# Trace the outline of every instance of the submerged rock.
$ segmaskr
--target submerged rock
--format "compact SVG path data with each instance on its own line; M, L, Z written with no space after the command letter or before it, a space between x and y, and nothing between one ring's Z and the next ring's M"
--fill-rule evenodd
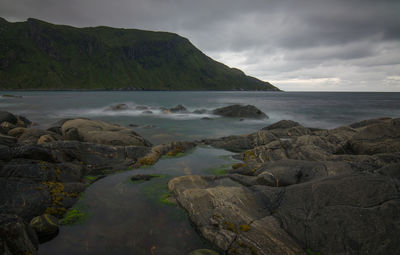
M134 175L131 177L131 181L148 181L159 176L154 175L142 174L136 174L138 175Z
M224 107L213 110L213 114L222 116L226 117L245 118L250 118L261 119L268 118L268 116L260 110L254 106L252 105L245 105L247 106L239 105L232 105L230 106Z

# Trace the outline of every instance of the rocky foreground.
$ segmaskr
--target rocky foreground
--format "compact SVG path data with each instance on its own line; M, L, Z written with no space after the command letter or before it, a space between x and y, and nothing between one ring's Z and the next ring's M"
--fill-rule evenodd
M11 255L18 255L37 254L38 244L53 238L58 232L58 218L62 218L65 213L79 198L80 193L84 191L86 187L97 179L114 172L141 166L154 164L163 154L175 155L193 147L194 143L176 142L152 147L151 143L130 129L117 125L94 120L84 119L63 120L46 130L36 129L32 122L21 116L16 116L8 112L0 111L0 254Z
M65 119L44 130L37 129L27 118L0 111L0 255L37 254L38 244L54 237L58 231L58 220L78 199L80 193L96 179L117 171L153 164L164 154L177 155L199 144L206 144L236 152L243 163L233 165L230 172L223 176L183 176L170 180L169 187L177 201L188 213L191 220L202 236L214 244L221 254L336 254L400 254L400 192L399 188L400 168L400 119L389 118L369 120L330 130L306 128L293 121L281 121L250 135L236 136L192 142L176 142L155 146L129 128L90 119Z
M203 236L227 254L400 254L400 119L384 118L364 121L347 126L329 130L306 128L293 121L281 121L250 135L225 137L221 139L204 140L203 143L241 153L236 156L245 163L234 165L229 174L222 176L183 176L172 179L169 183L169 188L174 194L178 202L188 213L191 220Z

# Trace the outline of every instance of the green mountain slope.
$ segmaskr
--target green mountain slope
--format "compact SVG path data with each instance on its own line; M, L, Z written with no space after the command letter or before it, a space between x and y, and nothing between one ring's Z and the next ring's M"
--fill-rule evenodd
M117 29L108 27L78 28L61 25L56 25L33 19L29 19L25 22L10 23L0 17L0 89L130 89L165 90L279 90L268 83L245 75L241 70L230 68L213 60L192 45L187 39L172 33L143 31L134 29Z

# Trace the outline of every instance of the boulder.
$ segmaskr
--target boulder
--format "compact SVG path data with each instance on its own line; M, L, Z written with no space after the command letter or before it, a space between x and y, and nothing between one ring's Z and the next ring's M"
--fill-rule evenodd
M75 140L94 143L110 145L124 145L147 146L151 146L151 143L132 130L119 125L111 124L98 120L78 119L69 120L64 123L61 128L62 133L65 139L70 140Z
M297 122L289 120L282 120L275 123L264 128L261 129L264 130L268 130L281 129L285 129L292 128L298 126L300 126L301 125Z
M188 213L191 220L195 225L204 238L210 241L227 254L305 254L303 250L297 242L293 239L280 227L279 223L270 213L266 207L268 199L259 196L249 189L227 178L218 178L195 176L183 176L172 179L168 184L169 188L176 197L179 203ZM271 199L277 199L277 196L271 195Z
M179 113L188 112L187 109L182 105L180 104L174 107L169 109L171 113Z
M16 126L16 125L13 124L9 122L5 121L6 122L2 122L0 125L0 128L6 133L7 133L11 130L17 127Z
M366 122L370 125L365 124L360 128L359 128L357 133L353 136L343 148L342 153L358 154L371 155L381 153L400 152L400 118L396 119L383 119ZM360 126L361 124L355 125Z
M50 135L47 134L45 135L40 136L37 142L37 144L48 143L48 142L52 142L57 141Z
M59 231L59 226L58 219L55 217L51 215L47 214L43 214L43 215L35 217L32 219L29 225L36 233L38 237L40 243L42 243L50 240L56 236L58 236L57 235Z
M10 136L12 136L18 138L25 132L26 128L22 127L16 127L16 128L9 130L7 134Z
M125 104L119 104L111 106L110 107L105 110L107 111L122 111L129 110L132 108L129 105Z
M43 136L47 137L51 137L51 139L55 140L59 140L63 138L59 135L52 132L43 130L36 128L28 128L30 129L26 129L24 133L18 138L18 143L23 144L37 144L39 139ZM44 137L42 140L43 141Z
M225 107L224 107L213 110L213 114L222 116L226 117L245 118L263 119L268 118L268 116L260 110L254 106L252 105L245 105L247 106L239 105L233 105Z
M34 125L34 123L25 117L23 116L17 116L17 121L16 125L19 127L25 127L25 128L30 126L33 125Z
M8 122L15 125L16 123L17 125L17 121L18 121L16 116L11 113L10 113L6 111L0 111L0 123L4 122Z

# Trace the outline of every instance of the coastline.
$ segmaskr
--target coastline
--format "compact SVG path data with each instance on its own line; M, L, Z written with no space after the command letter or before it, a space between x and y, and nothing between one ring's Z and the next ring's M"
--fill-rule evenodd
M300 231L301 225L291 225L294 218L303 222L305 215L295 213L294 207L304 203L315 206L336 197L325 195L334 187L340 187L349 182L354 184L336 194L340 195L339 204L354 196L355 201L368 201L361 205L350 203L348 207L363 211L365 206L377 205L379 210L368 218L369 224L392 224L381 222L390 212L383 207L388 201L397 205L400 195L398 190L392 187L392 182L397 180L398 174L394 171L400 162L398 125L399 119L384 118L364 121L329 130L306 128L293 121L281 121L252 134L214 139L206 139L194 142L175 142L168 144L152 146L135 133L136 139L128 141L124 136L126 128L121 126L116 134L120 142L109 144L108 123L95 121L105 132L95 139L85 129L94 124L88 120L67 120L46 130L29 129L21 130L23 125L29 127L28 121L22 123L23 117L15 116L17 127L8 131L9 135L2 135L3 188L7 187L7 193L2 192L5 205L16 205L13 201L21 196L31 202L24 207L6 208L7 213L15 216L2 216L1 220L9 227L19 224L29 229L34 218L49 214L62 218L67 209L73 205L85 188L98 179L89 180L82 177L86 175L104 176L119 170L155 164L164 155L178 155L198 145L204 144L236 152L238 157L243 163L233 165L226 175L203 177L190 175L174 178L169 183L169 188L180 205L189 213L189 217L203 237L228 254L250 254L255 251L259 254L269 251L273 253L304 254L309 249L329 254L331 249L337 249L339 243L330 238L337 230L335 225L312 227L312 239L305 243ZM395 249L392 245L383 248L376 242L371 242L367 248L378 253ZM37 238L22 240L27 244L24 248L36 255ZM382 238L395 241L398 235L394 232L375 235L378 240ZM359 237L356 242L364 243L372 233L356 232ZM201 203L209 200L227 205L210 208ZM343 215L318 211L324 220ZM35 174L34 185L26 183L26 173ZM310 185L318 186L321 193L307 193ZM348 226L360 227L366 218L359 222L346 222ZM349 240L343 237L341 245L349 250ZM19 228L18 239L33 235L23 234L25 230ZM242 202L238 203L225 197L233 194ZM208 200L197 200L197 194L203 194ZM318 194L322 200L308 200ZM269 200L267 208L258 203ZM329 238L325 245L320 245L323 238ZM31 191L22 193L18 186ZM45 200L34 199L39 193ZM272 239L265 238L272 235L277 237ZM5 239L6 245L13 241ZM20 172L28 167L29 172ZM14 119L8 114L7 120ZM319 231L327 231L327 236ZM10 231L2 227L1 231ZM385 193L377 192L384 189Z

